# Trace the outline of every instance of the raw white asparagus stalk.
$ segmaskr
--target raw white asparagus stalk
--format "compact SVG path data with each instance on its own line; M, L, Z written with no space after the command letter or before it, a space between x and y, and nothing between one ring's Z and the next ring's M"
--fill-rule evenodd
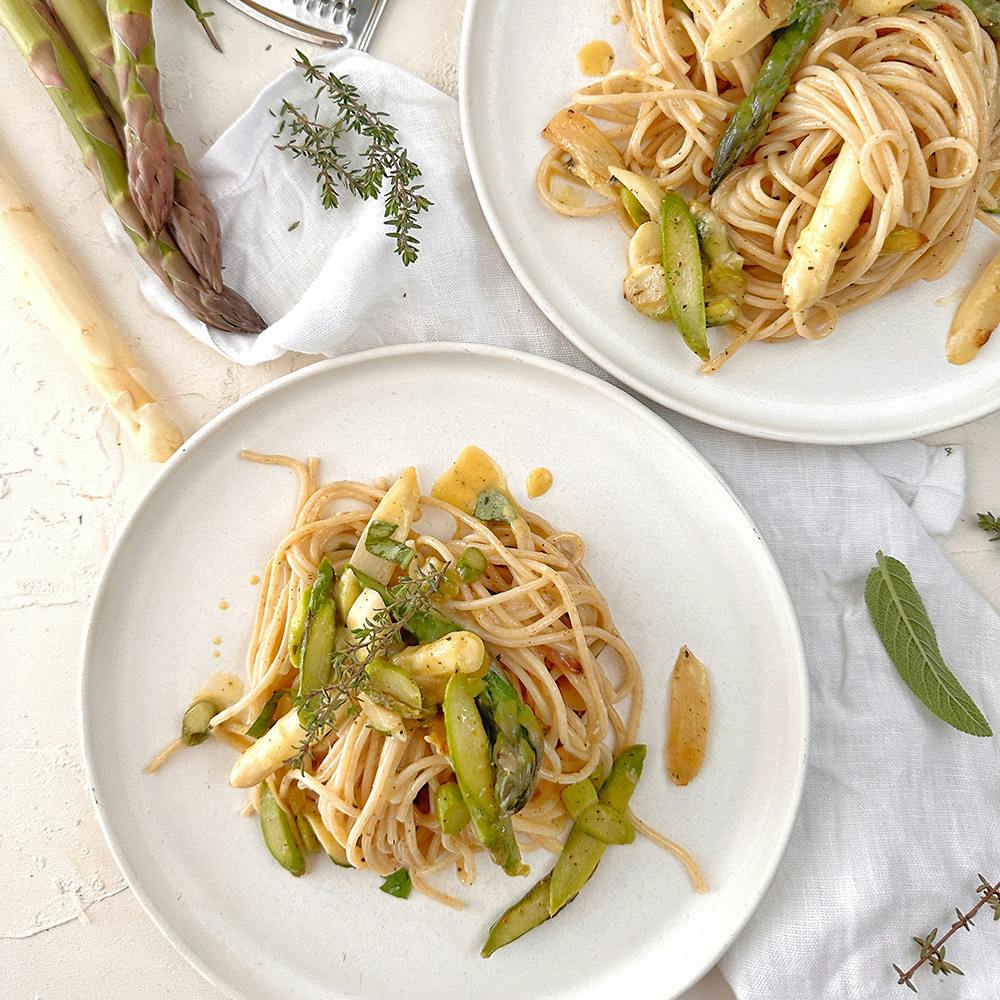
M144 460L164 463L184 441L183 435L145 385L145 373L132 356L110 317L102 310L71 261L55 241L18 188L8 170L0 162L0 265L8 276L11 289L26 300L37 319L53 333L81 369L99 389Z
M805 311L824 295L843 248L860 223L862 216L873 195L862 178L860 164L850 145L845 142L831 170L811 219L799 235L783 275L783 289L787 308L793 312Z
M720 62L732 61L747 52L777 29L786 23L792 7L792 0L729 0L713 26L706 40L704 55L705 61Z
M973 359L1000 323L1000 252L991 261L974 284L957 310L946 341L946 354L948 361L954 364L964 364Z

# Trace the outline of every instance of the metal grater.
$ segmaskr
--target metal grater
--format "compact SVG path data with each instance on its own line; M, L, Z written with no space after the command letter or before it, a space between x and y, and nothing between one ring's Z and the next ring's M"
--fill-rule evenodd
M387 0L261 0L227 0L230 5L254 18L298 39L334 48L349 47L366 52Z

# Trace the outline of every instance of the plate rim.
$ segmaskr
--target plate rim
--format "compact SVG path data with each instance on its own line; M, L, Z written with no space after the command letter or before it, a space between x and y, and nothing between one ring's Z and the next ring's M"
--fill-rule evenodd
M458 64L458 96L460 127L464 152L478 202L492 235L516 278L538 308L566 339L593 361L622 382L655 402L708 425L741 434L784 442L852 446L909 440L956 428L1000 411L1000 393L967 405L939 418L921 421L919 413L912 416L906 429L860 428L856 431L838 428L830 430L814 427L801 431L792 431L772 426L763 419L730 417L658 388L637 371L632 371L614 361L605 350L582 337L541 289L522 265L502 224L489 190L473 136L470 93L473 38L486 4L480 0L466 0L459 45Z
M766 568L774 577L776 598L780 598L801 696L798 723L802 738L796 750L796 768L790 803L770 866L765 869L758 893L727 936L721 938L672 997L676 997L696 983L717 964L761 904L784 857L801 805L810 747L810 681L801 630L788 587L773 555L752 517L715 467L675 428L622 389L605 380L564 363L507 348L472 343L428 342L388 346L356 352L308 364L262 385L216 414L185 441L147 486L109 547L88 609L79 662L77 693L77 718L87 792L109 851L143 911L180 956L217 990L238 1000L259 1000L216 973L170 924L141 884L101 804L94 763L99 736L88 724L88 679L93 668L91 648L95 641L98 616L120 549L135 528L155 494L198 447L226 423L259 400L283 390L287 385L328 372L389 358L439 353L475 355L487 363L498 358L522 363L574 381L608 397L687 453L688 457L703 468L735 504L751 528Z

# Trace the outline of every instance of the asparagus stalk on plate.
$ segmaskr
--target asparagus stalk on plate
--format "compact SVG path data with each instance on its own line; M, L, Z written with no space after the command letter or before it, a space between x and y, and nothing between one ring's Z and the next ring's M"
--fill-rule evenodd
M166 130L163 124L159 92L159 73L156 65L150 0L108 0L107 11L112 37L115 70L124 118L129 190L145 221L154 235L159 234L169 215L174 195L174 165L168 146Z
M54 334L103 395L144 459L163 463L183 442L182 434L144 384L144 372L131 355L113 323L97 303L68 257L58 246L4 168L0 164L0 260L18 294L27 300L37 318Z
M81 150L86 166L90 169L140 255L180 301L202 321L225 332L256 333L266 324L243 298L228 288L219 293L205 283L166 234L153 237L129 194L126 160L114 125L94 91L85 72L68 47L48 8L39 0L0 0L0 21L52 99Z
M789 88L792 77L817 36L826 15L832 6L830 0L797 0L789 16L789 24L775 35L775 41L750 91L735 110L717 146L709 190L714 191L730 172L744 161L757 147L766 133L775 109Z
M168 225L180 251L203 279L217 292L223 292L221 253L221 230L214 209L197 184L183 148L163 123L174 169L174 195ZM49 4L79 53L92 80L122 124L123 108L114 69L115 61L110 28L103 10L92 0L49 0Z

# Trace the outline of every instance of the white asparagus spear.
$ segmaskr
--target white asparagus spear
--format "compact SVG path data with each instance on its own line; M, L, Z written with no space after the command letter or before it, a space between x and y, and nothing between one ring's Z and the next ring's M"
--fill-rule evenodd
M954 364L964 364L972 360L1000 323L1000 253L998 253L987 266L958 307L946 341L946 354L948 361Z
M706 40L704 55L705 61L720 62L732 61L747 52L786 22L792 7L792 0L729 0L713 26Z
M793 313L807 309L824 295L836 264L845 244L858 227L861 217L873 195L862 178L860 165L850 145L845 142L826 181L813 215L797 239L782 279L786 305Z
M71 261L55 241L18 188L7 169L0 162L0 266L7 274L13 292L26 300L37 319L52 332L108 402L144 460L163 463L183 442L184 436L145 386L145 372L134 360L110 317L102 310Z
M913 0L851 0L851 8L854 13L864 17L870 17L894 15Z

